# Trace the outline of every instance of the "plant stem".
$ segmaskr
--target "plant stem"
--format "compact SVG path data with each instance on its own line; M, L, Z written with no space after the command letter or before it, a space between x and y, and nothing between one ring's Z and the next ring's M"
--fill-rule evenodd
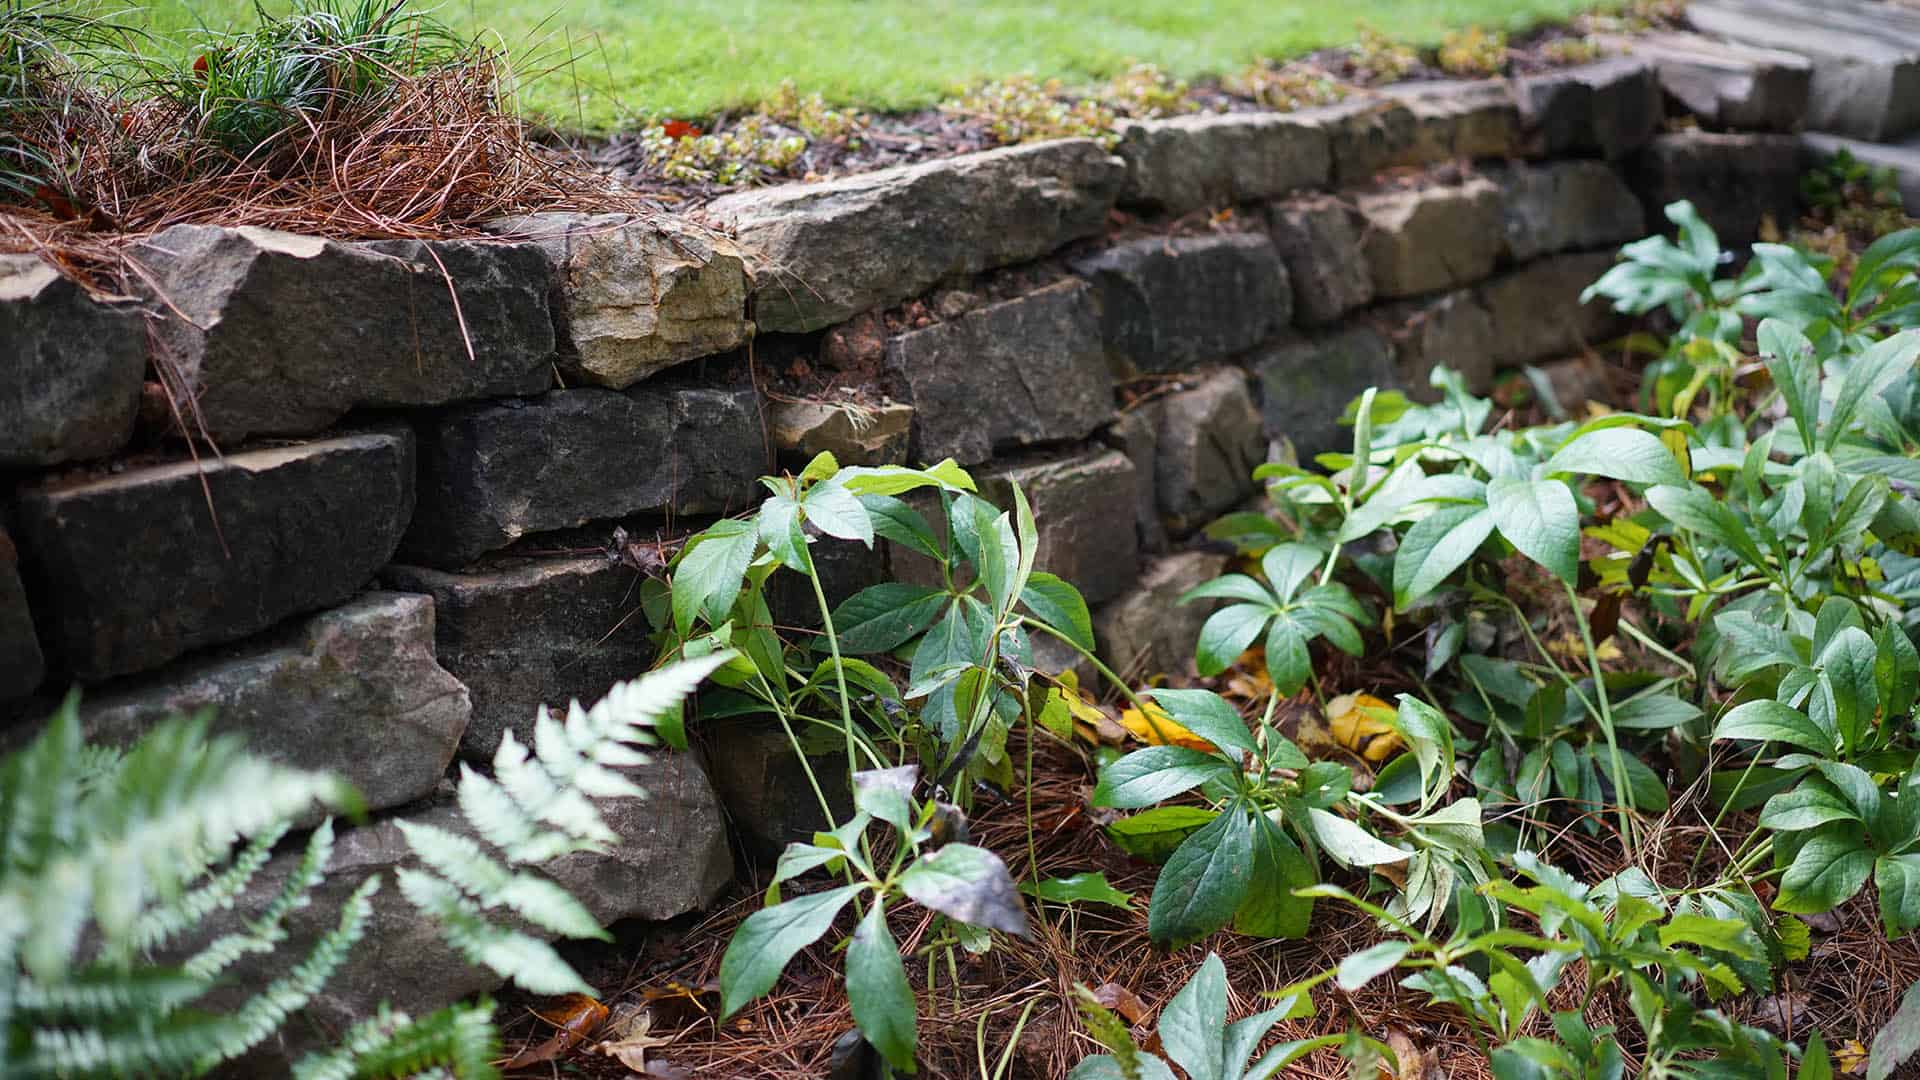
M1142 712L1150 724L1154 722L1145 702L1136 695L1122 678L1103 663L1092 653L1052 626L1035 618L1015 613L1023 625L1039 629L1069 646L1080 656L1094 666L1098 673L1116 688L1134 708Z
M849 786L849 791L853 791L855 774L859 771L856 741L851 715L851 707L840 650L829 604L817 570L809 554L806 573L821 614L823 629L828 638L831 656L835 666L836 687L839 699L842 729L845 737Z
M1595 685L1598 704L1598 719L1607 743L1615 795L1620 801L1618 812L1623 842L1631 859L1634 842L1631 814L1634 808L1631 790L1625 784L1623 763L1618 746L1608 693L1596 646L1586 614L1581 608L1578 595L1573 586L1563 582L1588 659Z

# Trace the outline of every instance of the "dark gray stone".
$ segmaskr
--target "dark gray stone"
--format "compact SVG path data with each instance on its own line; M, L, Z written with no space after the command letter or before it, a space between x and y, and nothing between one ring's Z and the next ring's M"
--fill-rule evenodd
M1189 673L1194 669L1194 651L1202 624L1220 602L1203 600L1179 606L1178 599L1193 588L1223 574L1227 563L1226 555L1198 551L1177 553L1154 559L1134 587L1094 613L1095 634L1103 661L1114 671L1133 680L1155 675Z
M1428 383L1435 365L1443 364L1460 372L1470 387L1481 393L1491 388L1497 344L1490 315L1473 290L1461 290L1416 302L1373 309L1368 314L1374 328L1391 343L1399 372L1398 383L1412 399L1424 401L1436 400L1439 394Z
M1808 114L1813 68L1808 59L1793 52L1748 46L1691 33L1663 32L1607 39L1609 45L1652 63L1665 95L1704 124L1719 128L1797 133L1804 125Z
M430 795L444 774L469 720L468 689L434 661L434 602L427 596L373 592L260 639L188 661L82 700L81 719L89 739L115 745L129 745L169 715L213 707L213 730L244 736L249 750L286 766L336 773L355 785L371 811L396 806Z
M45 675L44 655L40 646L18 570L16 551L7 533L0 529L0 701L27 696L37 688Z
M1116 153L1128 166L1128 178L1121 200L1176 214L1198 209L1273 199L1296 189L1325 187L1331 171L1327 135L1320 126L1285 113L1241 112L1122 123Z
M1878 141L1889 141L1920 127L1920 13L1892 3L1864 3L1859 0L1821 0L1817 5L1791 0L1699 0L1689 5L1688 20L1701 31L1751 45L1801 54L1812 62L1808 125L1812 129Z
M1808 164L1798 139L1786 134L1712 134L1698 130L1658 136L1634 160L1630 173L1635 190L1650 214L1650 231L1666 231L1671 228L1660 214L1662 207L1680 199L1690 199L1719 237L1724 248L1739 249L1757 239L1767 218L1784 229L1798 217L1799 181Z
M523 743L530 739L539 705L563 709L572 699L591 704L615 682L639 677L655 659L647 622L641 611L641 576L635 571L603 557L515 562L465 575L397 565L382 571L383 582L393 588L431 595L435 606L435 639L438 662L469 688L473 713L460 742L459 755L473 761L489 761L504 731L512 730Z
M390 559L414 507L413 439L405 430L365 432L300 444L138 469L100 479L23 490L17 503L16 536L46 646L65 670L87 683L156 667L194 648L237 640L291 616L337 604L357 591Z
M966 313L958 319L901 334L889 343L885 365L912 405L913 456L929 464L951 456L964 465L984 461L995 453L1029 445L1083 439L1112 413L1111 380L1104 358L1099 317L1090 288L1080 281L1062 281L1024 296Z
M1514 83L1529 153L1554 157L1576 154L1598 154L1609 159L1618 159L1646 143L1658 131L1665 112L1658 81L1650 64L1635 58L1613 58L1545 74L1521 78Z
M765 471L765 444L755 394L748 390L640 386L625 392L591 388L555 391L534 399L457 407L421 422L420 506L402 549L407 559L445 568L459 567L528 535L644 512L721 513L744 508L756 497L755 479Z
M1250 473L1264 458L1265 443L1261 431L1261 417L1248 391L1245 374L1238 369L1220 369L1194 377L1190 387L1155 400L1140 411L1150 414L1156 428L1155 485L1159 512L1170 533L1179 537L1204 525L1214 517L1242 502L1257 487Z
M1136 494L1135 528L1140 550L1144 552L1163 552L1169 546L1165 528L1159 521L1155 485L1155 465L1157 454L1158 431L1150 410L1130 410L1119 415L1103 434L1103 441L1125 455L1134 467Z
M1136 578L1138 549L1124 523L1132 521L1137 508L1138 488L1134 463L1118 450L1100 449L1058 458L1001 465L978 474L981 495L996 506L1012 508L1011 485L1018 484L1031 505L1039 535L1036 569L1057 575L1076 586L1090 605L1100 603L1124 590Z
M1645 235L1646 214L1640 202L1617 171L1605 162L1586 160L1534 165L1519 165L1490 174L1503 190L1505 244L1504 257L1519 263L1562 251L1608 248Z
M1261 351L1248 363L1260 389L1264 435L1269 439L1288 439L1303 461L1318 453L1351 448L1351 431L1337 423L1348 403L1370 387L1393 388L1398 382L1392 347L1376 330L1363 325L1334 331L1313 338L1284 343Z
M161 347L198 398L198 413L213 436L232 441L252 433L294 435L318 432L355 407L412 407L503 395L536 393L550 386L555 339L548 298L554 269L538 245L464 240L351 244L261 229L179 225L138 246L133 254L146 268L162 319Z
M373 898L365 936L316 997L269 1040L264 1055L288 1059L373 1014L383 1001L417 1015L500 986L500 977L469 965L442 939L440 927L405 900L394 876L399 869L419 867L395 820L339 831L324 881L311 892L312 902L287 917L288 940L271 955L244 959L230 973L237 992L262 986L284 971L287 957L305 955L317 938L337 924L341 905L368 877L381 876L384 885ZM602 816L618 838L604 854L578 853L544 864L539 871L578 898L602 925L625 919L664 920L706 907L727 883L732 869L721 812L707 777L691 755L660 752L631 772L648 797L598 801ZM301 851L277 855L255 878L241 902L206 921L202 934L239 931L242 918L256 914L294 873ZM452 804L425 809L409 819L468 836L475 835ZM522 922L517 928L541 938L552 934Z
M1073 240L1099 234L1126 178L1126 166L1091 140L1073 139L1004 148L867 173L817 184L792 184L723 197L707 208L706 218L732 233L754 257L753 318L761 331L806 332L841 322L862 311L894 304L924 292L944 278L1032 260Z
M1491 273L1503 246L1503 202L1500 189L1487 179L1474 177L1461 183L1361 194L1358 206L1368 225L1362 241L1376 297L1397 298L1436 292L1477 281Z
M1602 299L1582 305L1579 294L1613 264L1613 256L1606 253L1561 255L1540 260L1488 282L1478 292L1489 317L1493 341L1492 358L1496 365L1514 366L1577 353L1620 332L1623 322Z
M1151 237L1126 243L1075 263L1076 270L1092 282L1099 298L1102 324L1109 358L1120 373L1177 371L1242 352L1262 342L1290 322L1293 304L1286 271L1268 236L1258 234L1230 233L1172 238Z
M1373 281L1362 246L1365 223L1349 203L1337 197L1317 196L1275 204L1268 217L1272 239L1285 265L1294 298L1296 320L1306 326L1330 323L1373 300Z
M704 750L718 798L745 852L759 861L774 861L789 843L810 841L814 833L831 825L820 804L824 795L836 823L850 819L853 809L845 753L813 747L804 759L776 720L739 716L700 723L694 733ZM818 781L821 793L817 796L812 783Z
M557 267L554 312L559 331L560 367L570 381L620 389L682 362L731 350L750 340L754 328L746 316L747 280L743 258L727 240L664 215L542 214L494 223L496 233L538 243Z
M146 363L145 319L133 305L101 303L36 255L0 255L0 338L12 363L0 383L0 468L48 466L110 454L125 445L131 435Z

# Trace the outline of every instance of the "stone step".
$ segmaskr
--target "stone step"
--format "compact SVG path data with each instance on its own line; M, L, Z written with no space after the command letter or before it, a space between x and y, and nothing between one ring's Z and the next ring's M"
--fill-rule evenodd
M1630 53L1653 64L1663 92L1702 122L1718 128L1791 132L1800 130L1806 122L1812 89L1813 63L1800 53L1730 42L1695 33L1667 32L1630 36L1611 36L1601 39L1609 50Z
M1697 0L1688 8L1688 19L1697 30L1744 44L1793 52L1809 58L1813 66L1808 128L1883 142L1920 128L1920 14L1894 5L1853 0L1823 0L1815 5L1796 0Z
M1920 138L1910 138L1898 144L1876 143L1822 133L1806 133L1801 140L1809 152L1822 158L1830 157L1844 148L1867 165L1892 169L1897 187L1910 213L1920 206Z

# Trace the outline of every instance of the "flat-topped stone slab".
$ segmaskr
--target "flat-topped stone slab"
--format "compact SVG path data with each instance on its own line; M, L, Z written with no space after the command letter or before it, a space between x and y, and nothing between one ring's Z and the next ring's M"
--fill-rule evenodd
M726 196L706 208L705 219L733 233L752 261L752 316L761 332L806 332L830 326L869 309L895 304L922 293L942 279L1036 259L1073 240L1100 233L1125 181L1128 167L1089 139L1071 139L996 149L812 184L791 184Z
M1607 162L1588 160L1518 165L1490 171L1487 176L1502 188L1505 235L1505 260L1523 262L1557 252L1609 248L1646 234L1646 210L1618 170Z
M1740 248L1758 238L1768 218L1783 229L1797 219L1801 179L1807 164L1799 137L1782 134L1712 133L1695 130L1661 135L1648 144L1632 161L1627 173L1649 214L1649 232L1670 229L1659 209L1679 199L1690 199L1727 248Z
M1112 390L1094 292L1085 282L1068 279L1016 298L967 312L956 319L900 334L887 344L885 367L911 405L912 456L928 464L951 456L963 464L977 464L1000 452L1038 444L1082 439L1102 423L1112 411Z
M1362 244L1367 224L1349 200L1336 195L1317 195L1297 198L1272 205L1268 212L1269 233L1284 263L1293 294L1295 320L1307 325L1327 324L1373 300L1373 282Z
M1027 458L979 473L981 495L997 506L1012 507L1011 485L1018 484L1030 502L1039 533L1036 567L1075 584L1089 604L1098 604L1124 591L1137 577L1137 547L1129 523L1134 513L1137 481L1134 463L1119 450L1101 448L1047 459Z
M472 716L458 740L463 759L489 762L504 732L511 731L525 743L530 742L538 706L562 708L575 698L589 705L617 681L636 677L651 665L654 655L645 618L640 613L639 572L617 562L597 557L505 561L460 574L404 565L388 566L380 576L387 587L431 596L434 607L434 644L439 663L469 688Z
M1851 0L1695 0L1688 8L1688 20L1700 31L1750 45L1800 54L1812 62L1808 128L1884 142L1920 128L1920 12L1892 3Z
M322 431L352 409L417 407L544 390L551 384L555 337L548 297L554 269L535 244L465 240L346 243L264 229L178 225L133 249L162 318L158 335L162 348L197 397L196 415L215 438L230 441L252 434L301 435Z
M1115 153L1127 163L1128 175L1121 201L1177 214L1201 208L1272 199L1297 189L1325 187L1330 174L1328 135L1321 126L1288 113L1246 112L1202 115L1123 123Z
M1662 95L1653 66L1645 60L1632 57L1616 57L1546 73L1517 78L1512 85L1520 109L1527 153L1533 156L1599 155L1610 160L1621 158L1645 144L1659 128L1664 114Z
M1351 447L1351 430L1338 424L1347 404L1370 387L1393 388L1398 379L1392 346L1380 332L1364 324L1284 342L1258 352L1248 365L1259 391L1264 436L1290 441L1302 462L1319 453Z
M293 616L337 604L359 590L390 559L413 511L415 478L412 436L401 429L358 433L305 443L143 468L72 485L28 488L19 495L14 515L25 580L47 646L60 669L87 683L150 669L199 647L233 642Z
M1789 132L1798 131L1806 122L1811 95L1813 63L1799 53L1742 44L1688 32L1658 32L1633 36L1609 36L1601 39L1610 50L1628 53L1653 64L1664 94L1703 123L1719 128Z
M1077 262L1073 268L1093 284L1098 298L1107 352L1115 371L1125 376L1188 369L1200 363L1225 358L1256 346L1291 321L1293 303L1287 272L1269 237L1262 233L1223 233L1197 236L1149 237L1125 243Z
M640 513L707 514L743 509L755 498L754 480L765 471L766 455L757 400L752 390L643 385L624 392L593 388L554 391L538 398L458 407L435 415L421 422L419 507L401 550L408 560L454 569L527 536Z
M162 671L82 699L81 722L90 740L128 746L168 716L213 708L212 730L245 736L249 749L286 766L337 773L356 787L371 811L401 805L431 794L445 772L470 718L469 691L434 660L434 599L420 594L369 593L259 639L175 664Z

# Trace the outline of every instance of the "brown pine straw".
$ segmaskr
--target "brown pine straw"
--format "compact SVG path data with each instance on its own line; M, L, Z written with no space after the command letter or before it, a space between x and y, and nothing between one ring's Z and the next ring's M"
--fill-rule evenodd
M292 130L243 159L194 134L183 107L160 98L134 102L83 92L61 116L45 118L29 139L75 162L72 198L53 199L33 208L0 207L0 251L36 253L101 291L125 290L128 283L120 262L130 244L178 223L262 227L348 240L425 239L484 235L483 226L502 217L553 210L647 213L654 204L618 186L577 157L533 140L525 123L502 105L500 60L478 50L460 62L412 76L392 72L389 90L363 99L341 97L337 106L319 115L299 115Z
M1134 909L1028 904L1034 935L1023 941L996 935L993 950L978 959L932 940L932 918L906 903L890 919L919 996L920 1076L979 1080L978 1019L987 1016L985 1044L990 1066L1012 1039L1016 1020L1029 1002L1038 1001L1018 1041L1011 1078L1063 1078L1083 1056L1102 1051L1088 1039L1071 1005L1071 985L1119 982L1152 1009L1133 1034L1151 1050L1157 1014L1213 950L1227 965L1233 1019L1269 1006L1260 993L1306 978L1389 936L1363 914L1333 901L1317 903L1310 936L1298 941L1263 941L1226 932L1172 954L1150 945L1145 908L1158 869L1130 859L1103 835L1102 813L1087 806L1094 774L1080 753L1044 736L1034 745L1033 839L1042 878L1097 870L1135 898ZM652 1033L676 1037L652 1056L693 1076L796 1080L828 1076L834 1042L853 1026L841 974L845 955L830 946L852 930L845 915L828 938L798 955L772 993L722 1025L698 1015ZM1785 1028L1764 1018L1779 1007L1758 993L1714 1003L1739 1020L1769 1027L1798 1042L1818 1028L1833 1047L1850 1038L1868 1042L1920 974L1920 941L1883 939L1871 897L1863 895L1836 912L1834 930L1815 929L1812 956L1783 969L1778 988L1794 1002ZM1454 1080L1489 1078L1489 1064L1458 1014L1383 976L1352 995L1326 984L1314 990L1315 1016L1279 1025L1268 1043L1360 1028L1379 1040L1396 1031ZM717 979L721 957L736 926L762 906L763 877L693 926L663 932L646 948L587 953L583 968L613 1003L635 1003L672 980L694 986ZM1648 869L1668 887L1683 885L1712 811L1697 798L1681 799L1665 818L1644 821L1656 857ZM973 841L1003 856L1016 877L1028 876L1025 788L1001 802L983 794L975 806ZM1547 854L1592 882L1623 868L1618 838L1606 830L1614 811L1603 808L1599 837L1576 828L1555 830ZM1590 1025L1618 1027L1631 1070L1644 1048L1623 996L1609 991L1583 1001L1584 970L1576 963L1552 995L1556 1009L1583 1008ZM510 1052L545 1039L552 1030L512 999L502 1011ZM1332 1051L1321 1051L1284 1072L1287 1077L1345 1079L1348 1065ZM578 1051L565 1057L565 1074L609 1078L633 1075L599 1056ZM1360 893L1366 881L1327 863L1328 879ZM1701 860L1698 881L1708 881L1725 866L1711 851ZM1017 732L1008 745L1018 769L1024 769L1026 740ZM1738 836L1753 825L1750 816L1721 826ZM1551 1037L1550 1023L1536 1016L1528 1033ZM788 896L823 886L810 880L787 885ZM523 1075L562 1075L551 1062Z

